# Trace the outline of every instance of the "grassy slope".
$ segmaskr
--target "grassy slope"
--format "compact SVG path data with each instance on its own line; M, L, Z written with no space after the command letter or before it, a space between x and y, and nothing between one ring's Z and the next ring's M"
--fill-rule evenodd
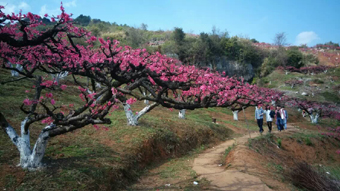
M337 69L326 72L328 73L323 73L315 75L308 75L297 73L290 73L287 75L282 71L276 70L266 77L261 80L265 83L264 87L274 88L285 91L290 95L310 100L319 101L329 101L333 102L340 103L340 94L332 88L340 84L340 68ZM300 95L305 90L308 94L308 90L304 87L307 86L308 88L311 84L316 86L322 90L314 96L316 97L307 96L309 97ZM311 79L305 83L307 84L303 85L298 85L293 88L292 89L289 85L285 85L284 82L292 79L298 79L302 80ZM333 77L334 82L329 81L329 77ZM296 95L295 92L300 92Z
M245 121L243 113L239 113L239 122L232 121L232 115L229 110L221 108L212 108L187 111L187 120L178 120L176 110L172 112L166 108L158 107L143 117L140 121L140 126L136 127L127 126L124 112L121 108L111 114L112 121L108 131L102 129L97 130L91 126L63 135L54 138L49 141L45 161L48 165L47 170L39 172L28 172L15 167L19 159L18 153L16 149L4 133L0 133L0 188L23 190L35 190L39 188L46 190L110 190L120 188L144 173L148 173L150 169L156 166L161 168L154 169L155 173L159 173L164 182L170 182L169 177L183 174L187 177L181 185L191 191L192 181L196 177L195 173L191 172L187 162L193 159L196 153L204 149L206 145L219 142L231 136L230 128L240 133L246 132L248 126L251 131L258 131L257 126L253 118L254 107L246 110L247 121ZM21 121L24 117L23 113L18 109L25 97L31 95L24 93L27 88L31 86L31 82L22 81L0 86L0 109L17 130ZM66 92L53 92L57 100L62 97L70 103L79 104L77 88L69 84ZM291 111L291 122L299 122L300 128L316 128L296 116L300 115ZM40 131L42 125L36 124L31 131L32 143ZM0 70L0 82L10 78L7 71ZM143 103L138 102L131 108L136 112L143 107ZM217 118L218 124L211 124L211 118ZM321 121L321 124L330 125L331 121ZM205 184L200 183L198 188L204 188ZM167 159L171 159L169 163L164 163ZM180 155L185 157L177 159Z
M152 163L157 163L165 159L184 155L189 151L205 145L222 141L233 133L223 125L211 123L211 114L225 115L226 109L216 108L217 109L188 111L188 119L180 121L177 117L177 111L172 112L166 108L158 107L143 117L140 121L140 126L136 127L127 126L124 111L120 108L109 116L112 120L108 131L101 129L97 130L91 126L63 135L54 138L49 141L44 161L48 164L47 170L40 172L28 172L14 166L19 162L18 152L4 132L0 133L0 188L23 190L35 190L39 188L46 190L89 190L111 190L126 185L130 181L138 177L144 168ZM25 93L25 90L32 86L32 80L12 83L0 86L0 105L1 111L7 118L12 125L18 131L20 123L25 117L19 108L24 98L31 97L32 93ZM57 102L61 98L68 101L62 104L76 103L80 105L77 88L69 84L66 92L52 91ZM33 144L41 129L42 124L34 124L31 128L31 139ZM0 70L0 82L11 79L8 71ZM139 102L133 105L132 110L137 111L143 107L143 103Z

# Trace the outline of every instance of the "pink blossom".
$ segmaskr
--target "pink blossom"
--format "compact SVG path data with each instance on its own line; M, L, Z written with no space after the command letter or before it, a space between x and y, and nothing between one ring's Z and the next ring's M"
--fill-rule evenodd
M41 123L46 124L51 124L53 121L54 120L50 117L46 118L41 121Z
M98 39L101 44L104 45L107 43L101 38L100 38Z
M136 98L131 98L127 100L126 103L130 105L136 102L137 101Z
M32 101L31 101L27 98L23 101L24 105L30 106L28 105L32 105Z
M53 96L53 94L51 93L46 93L46 97L48 98L52 98Z
M99 129L98 125L93 125L97 131L98 129L99 131Z
M64 84L60 86L62 90L65 90L67 87L67 85L64 85Z
M29 13L28 11L27 16L30 20L34 20L34 17L32 13L30 11Z
M51 99L51 104L54 105L55 104L55 100L53 99Z
M118 91L114 88L111 88L112 94L115 95L116 95Z

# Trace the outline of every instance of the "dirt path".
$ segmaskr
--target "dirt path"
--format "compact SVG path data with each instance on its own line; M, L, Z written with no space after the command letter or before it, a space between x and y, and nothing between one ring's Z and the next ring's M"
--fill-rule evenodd
M261 181L258 177L251 175L245 173L235 169L228 169L224 166L220 166L221 158L224 154L226 149L236 143L236 147L244 147L248 140L249 134L243 136L233 140L229 140L219 145L207 150L201 154L194 160L193 169L201 178L206 178L211 184L211 189L221 190L254 191L252 190L263 191L267 191L272 190L268 186ZM296 131L298 130L290 125L286 127L289 129L281 133L289 131ZM254 138L260 136L260 134L256 132L257 133L251 133L251 138ZM274 134L279 132L274 130Z

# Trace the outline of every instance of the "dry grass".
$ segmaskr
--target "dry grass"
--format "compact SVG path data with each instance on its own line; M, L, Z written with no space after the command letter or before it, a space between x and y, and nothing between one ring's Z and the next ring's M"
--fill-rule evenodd
M286 177L296 186L300 188L312 191L339 191L340 189L339 185L336 184L326 176L326 175L316 171L308 164L304 162L300 162L300 163L295 164L295 166L288 172Z

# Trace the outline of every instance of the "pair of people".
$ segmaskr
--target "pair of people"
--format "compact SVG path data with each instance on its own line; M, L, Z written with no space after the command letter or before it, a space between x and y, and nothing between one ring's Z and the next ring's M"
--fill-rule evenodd
M280 108L278 105L275 112L276 114L276 123L279 131L281 131L285 129L287 129L287 125L288 115L287 111L283 108L285 107Z
M256 107L255 114L255 120L256 120L259 127L259 131L261 134L264 130L263 129L263 116L266 115L266 120L269 131L270 133L272 130L272 122L275 118L276 116L276 122L279 131L286 129L287 129L287 122L288 116L287 112L284 108L283 106L282 108L278 107L277 106L276 111L271 110L270 106L267 106L266 109L267 110L263 110L261 105L258 105L258 107Z

